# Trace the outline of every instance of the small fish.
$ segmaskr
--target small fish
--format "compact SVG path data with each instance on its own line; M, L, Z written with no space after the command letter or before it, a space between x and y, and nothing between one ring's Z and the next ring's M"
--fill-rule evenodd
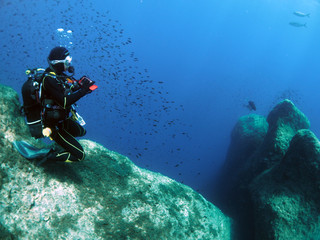
M252 110L255 111L256 111L256 107L254 102L252 101L248 101L248 103L247 108L252 111Z
M293 13L295 15L301 17L310 17L310 13L307 14L302 12L297 11Z
M302 24L303 23L293 22L288 23L292 26L297 27L307 27L306 23Z

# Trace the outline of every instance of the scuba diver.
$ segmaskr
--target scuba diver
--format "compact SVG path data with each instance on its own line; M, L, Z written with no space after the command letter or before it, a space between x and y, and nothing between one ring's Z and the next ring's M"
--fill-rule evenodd
M52 149L46 156L44 161L79 161L83 160L85 156L84 149L76 139L76 137L80 137L86 135L86 130L71 116L75 114L73 104L81 98L94 90L94 82L84 76L77 82L73 77L74 69L71 65L72 58L68 50L63 47L54 47L51 51L48 57L49 66L44 73L40 90L40 98L42 106L42 132L44 136L49 137L65 150L58 152ZM72 74L70 77L65 72L67 71Z

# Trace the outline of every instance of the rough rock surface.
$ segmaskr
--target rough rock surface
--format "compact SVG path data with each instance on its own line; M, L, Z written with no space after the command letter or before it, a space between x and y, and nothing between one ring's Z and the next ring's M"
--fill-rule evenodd
M276 106L268 115L267 120L269 126L267 134L264 140L259 149L254 156L250 159L248 169L251 173L252 177L250 180L258 175L265 170L266 170L273 166L281 160L285 154L289 146L289 144L293 136L301 129L309 129L310 125L309 121L305 115L297 108L296 108L292 102L288 100L284 100Z
M251 115L242 116L233 129L231 135L231 140L225 162L220 172L220 175L215 184L215 189L213 198L215 203L223 212L232 217L235 221L234 228L238 235L245 235L244 239L248 237L247 233L250 234L250 232L253 227L253 223L249 224L252 216L251 212L246 209L251 205L251 201L238 201L235 199L248 199L245 195L248 193L240 186L241 182L241 178L240 174L246 169L245 167L249 159L252 155L260 146L263 142L267 133L268 128L268 124L265 117L254 114L249 114Z
M256 239L264 240L269 239L320 239L320 163L320 143L314 134L309 130L300 130L291 140L289 148L281 162L255 179L251 186L255 210Z
M310 125L308 120L302 112L289 100L283 100L270 113L267 118L269 127L264 139L257 138L254 148L241 143L242 137L232 138L229 150L228 156L234 156L225 163L229 164L241 160L242 165L237 168L229 167L229 176L235 175L232 184L226 186L227 190L220 191L221 195L215 204L225 211L234 219L238 234L236 239L257 239L266 240L277 239L281 240L294 239L320 239L320 209L319 205L320 199L320 151L319 141L312 132L308 129ZM226 177L222 175L220 182L224 181ZM243 146L243 151L239 150L237 146ZM221 199L230 199L222 203ZM244 121L239 121L240 126ZM265 131L264 127L259 132ZM237 157L237 153L243 155ZM253 124L253 129L257 126ZM251 128L247 126L242 128Z
M18 96L13 90L7 87L0 86L0 208L0 239L170 239L231 239L231 221L216 207L190 188L158 173L154 173L136 166L126 157L111 151L98 144L88 140L80 141L86 152L86 160L79 163L49 163L39 166L21 157L11 145L11 141L23 139L40 147L42 143L31 138L23 119L20 115Z
M268 128L268 124L265 117L254 114L244 116L240 117L237 123L233 129L231 135L231 142L227 154L226 159L220 174L220 179L223 179L223 182L219 182L217 186L223 192L223 195L229 195L228 191L232 190L233 191L232 187L238 180L238 175L243 167L247 162L247 160L259 147L262 143L267 133ZM227 199L223 200L226 201Z

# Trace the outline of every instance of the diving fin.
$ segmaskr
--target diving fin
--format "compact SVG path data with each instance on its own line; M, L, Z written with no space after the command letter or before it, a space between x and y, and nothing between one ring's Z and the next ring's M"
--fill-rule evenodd
M46 157L52 149L50 146L48 146L44 148L41 149L34 146L30 144L25 141L13 141L12 143L19 153L25 158L29 160L38 159L40 159Z

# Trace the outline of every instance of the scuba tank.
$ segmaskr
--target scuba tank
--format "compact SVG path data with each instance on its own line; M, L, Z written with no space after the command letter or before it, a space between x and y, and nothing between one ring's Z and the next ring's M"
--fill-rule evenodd
M34 69L29 69L25 72L28 77L27 81L23 84L22 89L23 106L22 107L24 113L26 117L26 122L29 128L31 135L36 138L43 138L42 131L42 115L41 117L42 108L40 99L41 97L41 84L43 76L45 69L39 68Z

